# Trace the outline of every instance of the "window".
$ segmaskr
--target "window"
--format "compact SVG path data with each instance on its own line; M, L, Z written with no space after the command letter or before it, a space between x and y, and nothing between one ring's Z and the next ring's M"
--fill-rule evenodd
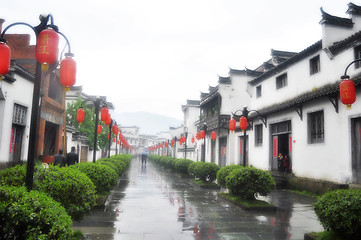
M16 104L14 104L13 115L12 123L13 122L15 124L22 125L26 125L26 118L27 108L23 106Z
M256 87L256 97L258 98L262 96L262 86L260 85Z
M361 57L361 45L356 47L355 46L354 51L355 59L360 59ZM355 68L360 68L361 66L361 62L355 62Z
M255 125L255 146L262 146L263 140L263 128L262 124L258 124L260 125Z
M308 114L308 123L309 129L308 127L309 137L309 143L313 144L314 143L323 143L324 141L324 114L323 110L321 111L319 111L311 113Z
M276 78L276 89L279 89L284 87L287 86L287 73L281 75L277 77Z
M316 73L320 72L320 59L319 55L311 59L310 60L310 75L312 75Z

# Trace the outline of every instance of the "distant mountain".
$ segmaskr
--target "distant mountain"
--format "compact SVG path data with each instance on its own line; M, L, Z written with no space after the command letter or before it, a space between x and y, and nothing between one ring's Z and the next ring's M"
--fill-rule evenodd
M139 130L140 134L154 135L160 132L169 131L170 126L176 128L182 126L182 121L174 118L152 113L144 112L132 112L134 113L126 112L121 113L113 113L115 119L120 126L136 126L140 128Z

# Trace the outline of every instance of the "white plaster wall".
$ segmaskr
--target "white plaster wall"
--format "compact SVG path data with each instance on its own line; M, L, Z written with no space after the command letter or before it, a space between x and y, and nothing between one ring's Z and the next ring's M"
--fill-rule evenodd
M10 84L4 81L3 81L1 86L3 93L5 96L5 102L3 99L1 105L0 112L2 116L2 120L0 123L0 162L5 163L9 162L9 151L11 134L12 124L13 109L15 103L23 106L27 107L26 125L24 129L23 137L22 142L22 147L21 160L27 160L28 148L29 140L30 125L32 105L33 87L33 83L16 74L15 75L16 81Z
M337 114L332 104L326 97L310 103L304 104L303 109L303 120L301 120L298 114L294 111L288 111L273 115L268 117L268 127L263 129L263 143L262 147L254 147L254 131L248 131L249 141L249 163L254 166L263 169L270 169L270 162L272 145L270 133L270 124L290 120L292 125L292 157L293 171L297 176L345 183L350 182L352 178L351 159L351 117L360 117L361 101L356 101L351 110L347 110L343 104L339 102L339 113ZM324 110L324 119L325 139L324 143L312 144L308 143L308 113L314 112L320 110ZM361 100L361 94L359 90L357 98ZM234 150L240 151L233 146Z

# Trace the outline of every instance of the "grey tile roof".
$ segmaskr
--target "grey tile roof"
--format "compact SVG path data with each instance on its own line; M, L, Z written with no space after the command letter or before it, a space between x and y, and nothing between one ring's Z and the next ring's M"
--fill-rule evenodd
M294 107L298 106L308 101L309 101L322 97L334 94L338 94L339 90L339 86L340 82L338 80L338 82L331 84L326 85L320 88L315 89L300 95L294 98L284 102L277 104L261 109L257 109L261 116L265 116L271 114L288 109ZM361 74L353 79L354 82L356 87L360 87L361 85ZM250 118L255 118L257 114L250 114Z

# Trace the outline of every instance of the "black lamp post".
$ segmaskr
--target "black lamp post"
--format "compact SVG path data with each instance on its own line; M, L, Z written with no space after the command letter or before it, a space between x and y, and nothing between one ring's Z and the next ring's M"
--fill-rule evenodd
M176 147L177 141L177 137L174 137L174 158L176 158Z
M202 129L204 132L204 142L202 146L202 152L201 161L204 162L205 162L206 148L206 140L207 130L207 126L205 122Z
M265 119L261 117L260 113L256 110L248 110L246 105L242 110L238 110L234 113L232 113L232 115L238 118L244 117L247 119L250 112L256 112L258 116L258 117L265 125L267 128L267 124ZM248 125L248 123L243 130L242 128L243 132L244 130L243 139L243 147L242 145L243 151L243 166L246 166L246 141L247 133L246 135ZM236 115L236 114L238 111L242 111L242 114L240 115Z
M40 106L40 93L42 72L41 68L41 64L37 61L34 82L33 94L32 105L31 118L29 138L28 156L27 163L27 168L25 180L26 186L28 191L32 190L33 186L33 179L34 167L35 163L34 160L36 152L37 143L38 123L40 112L39 110ZM64 37L66 41L70 51L70 45L68 40L65 35L59 32L57 26L53 22L53 16L50 14L46 16L42 15L39 16L40 24L34 27L27 23L19 22L11 24L5 28L1 34L0 41L5 42L4 36L7 30L12 27L18 25L24 25L31 28L34 32L36 36L36 45L38 45L39 36L42 31L50 27L60 35ZM50 19L50 25L48 23Z

